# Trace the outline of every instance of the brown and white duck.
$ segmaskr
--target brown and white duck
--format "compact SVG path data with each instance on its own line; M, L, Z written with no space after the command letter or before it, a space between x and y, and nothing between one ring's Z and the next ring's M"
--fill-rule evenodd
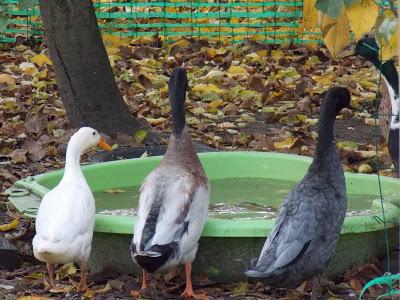
M188 83L185 70L181 68L175 68L172 73L169 82L169 94L172 111L172 131L168 146L167 151L159 166L150 173L143 182L140 192L138 215L135 222L134 234L131 246L132 259L143 269L142 289L147 287L146 274L170 269L184 263L186 279L186 287L182 295L186 298L194 296L191 279L192 262L195 258L199 242L207 217L210 194L208 180L200 161L193 147L189 131L186 126L185 115L185 100Z
M396 171L400 176L399 167L399 149L400 145L399 134L400 123L399 112L400 107L399 92L399 80L397 71L393 59L382 63L382 62L379 58L379 47L374 38L366 37L358 41L354 49L354 54L361 56L373 63L377 70L382 72L381 91L381 100L379 106L379 123L381 132L387 143L388 143L389 153L393 162Z

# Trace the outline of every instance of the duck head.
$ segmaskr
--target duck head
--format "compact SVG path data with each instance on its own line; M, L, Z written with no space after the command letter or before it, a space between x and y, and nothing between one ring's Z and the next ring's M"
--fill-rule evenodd
M363 57L371 62L377 67L379 68L381 63L379 59L379 47L375 39L370 37L366 37L361 39L356 43L356 44L354 48L354 55L359 55Z
M325 97L324 102L321 109L321 113L330 111L329 112L336 117L342 109L349 106L351 97L350 93L348 89L344 87L337 86L329 89Z
M96 146L107 151L112 151L112 150L111 146L107 144L103 137L101 137L99 133L94 129L89 127L81 127L71 138L70 143L78 144L80 149L82 152Z
M185 127L186 126L185 115L185 105L186 93L188 86L188 82L186 73L185 69L179 67L173 70L168 84L169 88L169 97L171 106L172 114L172 133L175 135L180 135Z
M345 57L358 55L364 58L373 63L376 68L381 71L383 76L394 92L397 98L399 93L398 74L393 60L383 61L383 63L380 59L379 52L380 47L374 38L369 36L361 39L345 48L338 56L339 57L343 58Z

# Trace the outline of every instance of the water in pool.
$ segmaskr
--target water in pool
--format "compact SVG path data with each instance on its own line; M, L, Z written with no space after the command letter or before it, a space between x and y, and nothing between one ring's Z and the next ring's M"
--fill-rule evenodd
M282 201L289 191L291 190L295 183L291 181L260 178L236 178L230 179L215 180L211 181L212 190L209 213L209 218L218 219L265 219L274 218L277 214ZM129 187L105 190L94 193L98 213L109 215L136 215L139 196L139 186L133 186ZM349 194L348 210L347 215L356 215L367 214L371 211L364 209L371 207L372 202L376 197L372 195Z

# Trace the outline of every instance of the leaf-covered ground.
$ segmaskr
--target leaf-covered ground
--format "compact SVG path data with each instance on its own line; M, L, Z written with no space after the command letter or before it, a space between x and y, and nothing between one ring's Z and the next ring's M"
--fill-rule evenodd
M194 140L221 150L241 150L274 151L312 156L315 149L318 111L324 92L334 84L344 85L352 91L352 107L341 112L336 125L336 135L345 171L369 173L377 172L376 152L382 165L381 174L392 176L391 164L383 138L375 135L373 114L375 110L378 74L370 64L355 56L336 61L331 59L324 48L316 49L292 45L274 47L252 42L237 46L182 39L171 45L163 45L157 38L126 41L106 35L104 39L118 85L132 113L147 120L154 130L168 133L170 125L167 82L169 72L175 67L183 64L187 69L190 82L187 104L187 121ZM66 142L75 130L69 126L64 108L58 94L54 73L45 45L20 39L16 45L2 44L0 56L0 181L2 186L0 218L0 231L15 243L24 261L21 271L11 273L0 271L0 299L13 299L17 296L42 295L63 299L80 299L82 295L72 291L66 294L46 292L45 267L32 259L31 239L33 234L33 224L16 213L6 199L4 192L15 180L63 166ZM261 284L235 283L214 283L202 278L195 281L200 292L205 292L213 299L239 298L244 299L301 299L309 295L309 285L292 291L271 289ZM347 298L355 294L366 281L380 274L378 261L366 266L357 266L335 283L328 282L325 291L326 298ZM82 297L97 299L129 299L130 290L139 288L137 277L109 274L108 278L96 278L90 291ZM151 289L138 297L144 299L176 299L183 290L183 278L173 273L157 281L159 291ZM142 144L146 131L130 135L120 135L109 141L119 147ZM68 289L73 288L73 280L77 280L75 267L68 266L57 273ZM369 292L378 295L382 290L377 289ZM22 299L48 299L31 297Z

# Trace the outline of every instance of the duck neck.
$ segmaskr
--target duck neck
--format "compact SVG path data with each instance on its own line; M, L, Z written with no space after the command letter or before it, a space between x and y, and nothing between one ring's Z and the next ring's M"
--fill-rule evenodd
M185 104L187 85L187 81L183 80L178 80L176 77L175 80L171 80L169 84L169 96L171 105L172 117L172 133L176 136L180 135L184 129L186 124L185 117Z
M177 135L172 132L165 157L168 160L174 160L191 159L198 160L191 140L190 133L185 125L181 132L181 133Z
M73 139L72 138L68 145L66 155L65 170L63 179L68 178L84 177L80 167L80 160L81 154L83 150L77 140Z
M318 127L318 141L316 149L316 155L314 161L317 166L326 166L326 163L320 163L333 158L331 152L337 152L334 136L334 125L336 114L330 111L326 110L321 112Z
M378 70L380 70L382 73L387 82L393 90L397 98L399 95L399 83L398 74L393 60L390 60L382 64L379 60L374 60L372 62Z

